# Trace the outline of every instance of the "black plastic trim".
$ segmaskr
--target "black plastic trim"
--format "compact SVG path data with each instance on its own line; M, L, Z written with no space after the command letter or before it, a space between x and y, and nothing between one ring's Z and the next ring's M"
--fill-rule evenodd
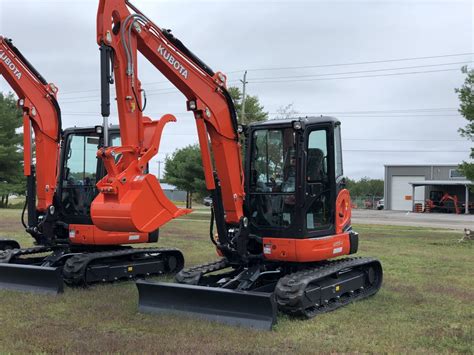
M351 231L349 234L350 245L350 249L349 254L353 254L357 253L358 249L359 239L359 235L357 232Z
M159 229L156 229L156 230L150 233L149 233L148 237L149 235L148 243L153 243L158 242L159 236Z

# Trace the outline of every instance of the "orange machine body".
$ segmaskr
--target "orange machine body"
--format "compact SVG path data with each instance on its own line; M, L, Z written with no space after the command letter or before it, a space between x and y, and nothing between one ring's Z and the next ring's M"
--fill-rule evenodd
M72 244L91 245L119 245L124 244L147 243L149 242L149 235L146 233L122 232L110 232L102 230L93 225L77 224L69 224L69 239Z
M279 238L263 237L263 252L265 259L277 261L296 262L313 262L325 260L340 256L351 254L357 249L357 246L351 244L350 235L346 230L351 224L351 204L349 191L343 188L338 194L336 201L336 219L335 230L336 234L323 237L311 238Z

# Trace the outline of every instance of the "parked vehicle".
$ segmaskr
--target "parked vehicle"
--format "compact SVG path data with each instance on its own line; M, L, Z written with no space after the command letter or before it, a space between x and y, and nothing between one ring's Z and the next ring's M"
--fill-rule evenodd
M382 200L378 200L376 204L377 211L378 210L383 210L384 208L384 199L380 199Z
M212 206L213 202L212 197L210 196L206 196L208 197L204 197L203 202L204 205L208 207Z

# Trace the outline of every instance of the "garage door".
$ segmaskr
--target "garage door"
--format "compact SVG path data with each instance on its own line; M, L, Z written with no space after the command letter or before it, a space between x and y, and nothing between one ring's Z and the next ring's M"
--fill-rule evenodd
M409 182L418 181L424 181L426 177L422 176L392 176L391 197L391 209L394 210L412 211L412 185L409 184ZM425 187L417 187L415 191L415 202L424 202L425 198Z

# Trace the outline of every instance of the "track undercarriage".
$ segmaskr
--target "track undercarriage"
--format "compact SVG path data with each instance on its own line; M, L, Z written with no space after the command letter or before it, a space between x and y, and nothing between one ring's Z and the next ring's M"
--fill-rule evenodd
M54 294L63 292L65 282L68 286L80 286L84 287L95 283L116 281L163 274L167 273L174 274L182 269L184 265L184 257L178 249L170 248L134 248L123 246L119 246L90 249L66 245L52 246L39 246L28 248L19 248L18 243L8 240L0 240L0 288Z
M319 314L334 310L350 303L373 295L380 289L383 276L381 264L378 260L371 258L346 258L309 264L290 264L275 262L264 262L244 267L233 266L225 259L184 270L177 274L176 279L179 284L170 284L141 281L137 283L140 295L139 303L141 311L159 313L181 313L195 315L208 319L220 321L226 323L265 329L270 329L276 321L277 310L293 316L311 318Z

